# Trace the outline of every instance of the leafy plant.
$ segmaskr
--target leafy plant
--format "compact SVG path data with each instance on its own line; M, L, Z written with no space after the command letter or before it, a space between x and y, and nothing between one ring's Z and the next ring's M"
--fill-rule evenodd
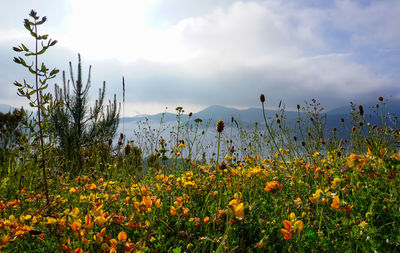
M29 50L23 43L19 46L13 47L14 51L22 53L27 57L34 57L34 62L30 65L21 57L14 57L14 62L23 66L29 70L35 77L35 84L31 85L24 80L23 84L17 81L13 82L18 91L17 94L22 97L26 97L29 101L30 106L37 109L37 120L34 124L34 127L38 126L39 130L38 131L40 144L41 158L41 163L45 193L48 205L50 203L48 190L48 186L46 174L45 141L45 133L44 129L48 127L46 120L49 115L50 107L44 107L50 104L51 98L51 94L45 92L48 86L47 81L56 77L59 70L55 68L50 71L43 62L41 64L39 69L39 55L43 54L51 47L55 45L58 41L49 39L47 34L41 35L38 34L38 26L39 26L46 22L47 18L45 16L40 19L40 18L34 10L31 10L29 16L34 20L24 19L24 27L29 31L35 42L35 46L34 50ZM40 49L39 46L39 40L40 42Z

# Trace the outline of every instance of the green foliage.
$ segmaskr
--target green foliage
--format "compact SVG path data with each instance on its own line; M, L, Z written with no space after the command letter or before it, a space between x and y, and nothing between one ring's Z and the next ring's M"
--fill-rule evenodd
M99 97L96 101L94 107L89 108L88 103L88 94L91 84L91 65L89 68L89 72L87 81L85 85L83 83L81 58L78 54L78 60L77 77L75 81L71 61L70 63L70 74L71 80L66 81L65 72L63 72L63 87L56 85L55 90L55 101L60 105L52 116L54 124L54 131L56 131L59 145L65 157L66 167L73 169L77 166L78 170L74 172L81 171L83 165L82 148L92 144L104 142L109 138L113 138L116 132L119 122L119 109L117 105L115 93L113 103L110 101L108 105L104 106L105 86L105 81L103 84L103 88L99 90ZM70 85L72 82L72 95L70 92Z

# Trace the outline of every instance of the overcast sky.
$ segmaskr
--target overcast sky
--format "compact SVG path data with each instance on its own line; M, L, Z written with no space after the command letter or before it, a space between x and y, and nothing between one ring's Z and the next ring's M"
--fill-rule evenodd
M92 65L92 85L90 97L94 101L104 79L107 84L106 94L110 99L115 92L118 100L122 102L122 75L126 81L126 95L125 116L161 112L167 107L172 111L178 106L183 106L186 112L200 110L210 105L222 105L239 108L260 107L259 96L263 92L267 99L267 106L276 108L281 99L290 108L316 97L326 109L346 105L351 101L362 103L373 101L379 96L400 98L400 0L369 1L365 0L282 0L250 1L218 0L82 0L20 0L15 1L0 1L0 88L0 103L16 106L26 105L25 99L17 97L15 88L12 84L15 80L33 82L32 78L23 67L12 62L13 57L18 55L11 48L22 42L29 45L31 40L23 26L23 19L27 18L31 9L37 10L39 16L47 16L47 22L40 27L39 34L45 33L59 42L39 59L50 67L68 71L68 62L72 61L76 72L77 54L81 54L84 72ZM49 89L53 90L54 85L60 79L50 82Z

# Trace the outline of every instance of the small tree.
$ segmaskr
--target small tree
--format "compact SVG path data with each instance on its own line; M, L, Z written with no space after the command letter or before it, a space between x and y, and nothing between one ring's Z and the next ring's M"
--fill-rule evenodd
M75 80L72 68L72 64L70 61L70 72L71 80L66 81L65 72L63 72L63 87L56 85L55 90L55 96L56 102L60 104L52 117L60 146L65 156L65 158L73 163L72 165L77 165L82 169L82 148L93 142L104 142L109 138L115 136L119 122L119 117L120 105L118 108L115 93L113 102L109 101L108 105L104 107L105 85L105 80L103 83L103 88L99 90L99 98L95 101L95 105L89 109L88 102L88 93L91 83L91 65L89 68L87 83L83 85L81 58L78 53L78 58L77 79ZM70 86L71 82L73 88L72 95L70 92Z

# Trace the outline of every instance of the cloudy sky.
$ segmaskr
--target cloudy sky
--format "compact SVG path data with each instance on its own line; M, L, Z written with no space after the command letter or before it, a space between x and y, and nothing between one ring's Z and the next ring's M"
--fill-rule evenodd
M16 106L26 105L26 100L17 96L13 81L33 80L24 68L11 61L18 54L12 51L12 47L22 42L29 45L31 40L23 26L23 21L31 9L37 10L39 16L47 16L48 21L40 27L39 33L45 33L59 42L40 58L49 67L68 71L68 62L71 60L76 71L77 53L81 54L85 73L92 64L92 85L90 97L94 101L104 79L107 84L107 95L110 99L115 92L122 102L122 76L126 76L126 94L125 116L165 111L166 106L170 112L178 106L183 106L186 112L200 110L210 105L222 105L239 108L259 107L259 93L266 94L268 107L276 108L281 99L290 108L316 97L326 109L346 105L351 101L362 103L373 101L379 96L400 98L400 14L400 0L371 1L367 0L262 0L245 1L223 0L71 0L0 1L0 88L0 103ZM60 78L49 84L51 91Z

